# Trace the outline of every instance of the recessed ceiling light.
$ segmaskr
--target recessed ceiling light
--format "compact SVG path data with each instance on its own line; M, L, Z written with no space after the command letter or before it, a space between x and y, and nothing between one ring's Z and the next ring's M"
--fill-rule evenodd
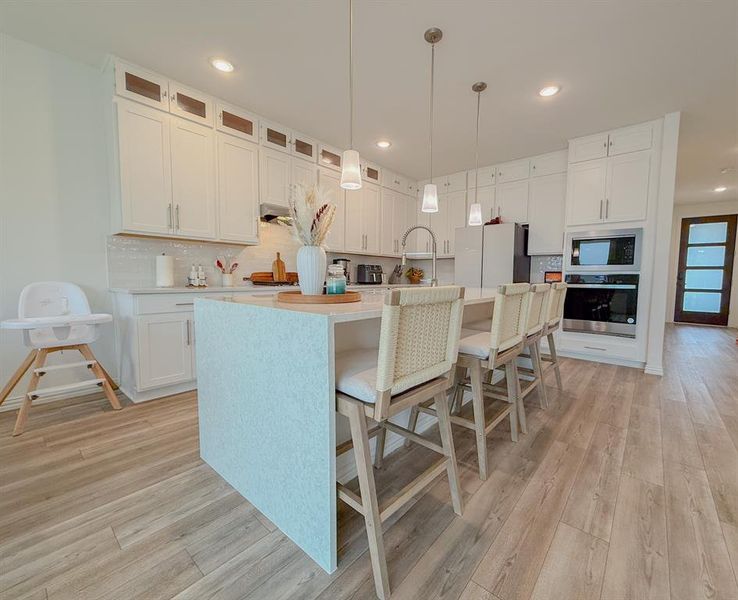
M539 91L539 95L543 97L548 97L553 96L561 90L560 86L553 85L544 87Z
M727 190L727 187L725 186L719 186L715 188L714 187L714 191L719 193Z
M234 71L234 67L232 63L224 59L218 58L214 58L210 60L210 64L216 69L222 72L230 73L230 72Z
M386 140L379 140L376 142L376 146L382 149L386 149L390 147L392 145L390 141Z

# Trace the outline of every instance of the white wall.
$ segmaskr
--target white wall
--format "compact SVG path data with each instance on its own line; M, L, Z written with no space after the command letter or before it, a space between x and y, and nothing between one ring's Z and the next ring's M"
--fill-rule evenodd
M685 218L721 215L738 214L738 199L724 202L689 204L679 204L674 207L669 267L669 273L666 317L668 322L673 322L675 309L676 285L678 266L681 220ZM731 299L729 309L729 326L738 328L738 253L735 254L734 260L731 293Z
M0 319L15 318L19 293L26 283L42 280L67 280L79 284L88 296L94 311L112 312L112 304L107 288L105 247L109 220L109 199L99 71L46 50L0 34ZM0 329L0 386L4 383L26 354L19 333ZM106 326L104 337L92 348L99 359L116 377L112 326ZM76 356L56 357L52 360L80 360ZM55 384L50 374L44 385ZM22 396L23 389L19 387L13 396Z

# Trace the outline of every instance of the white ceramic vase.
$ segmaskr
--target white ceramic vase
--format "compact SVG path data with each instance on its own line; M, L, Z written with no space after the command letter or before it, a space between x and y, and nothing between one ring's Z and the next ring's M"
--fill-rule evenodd
M303 246L298 250L297 257L297 269L300 288L303 295L322 295L325 280L327 265L327 260L325 250L319 246Z
M233 287L234 284L233 279L233 274L230 274L222 273L221 277L222 281L222 287Z

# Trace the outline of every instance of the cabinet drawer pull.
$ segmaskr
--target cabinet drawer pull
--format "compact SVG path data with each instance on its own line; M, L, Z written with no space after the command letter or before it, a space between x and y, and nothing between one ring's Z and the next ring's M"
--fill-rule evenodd
M177 203L175 211L175 217L176 229L179 230L180 228L180 207Z
M182 303L177 303L174 305L179 306L193 306L194 304L194 302L184 302Z
M168 225L167 225L169 229L172 229L172 205L171 202L168 206L167 213L167 221Z
M190 320L186 320L186 333L187 337L186 342L187 346L191 346L191 335Z
M605 218L608 219L609 217L609 199L606 199L605 202Z

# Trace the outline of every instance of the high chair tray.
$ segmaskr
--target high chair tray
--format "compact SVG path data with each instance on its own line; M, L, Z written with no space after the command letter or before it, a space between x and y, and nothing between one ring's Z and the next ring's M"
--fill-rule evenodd
M20 319L11 319L0 322L0 328L7 329L24 330L39 329L51 327L62 327L76 325L94 325L112 321L112 315L101 313L96 314L80 315L67 315L48 317L31 317Z

